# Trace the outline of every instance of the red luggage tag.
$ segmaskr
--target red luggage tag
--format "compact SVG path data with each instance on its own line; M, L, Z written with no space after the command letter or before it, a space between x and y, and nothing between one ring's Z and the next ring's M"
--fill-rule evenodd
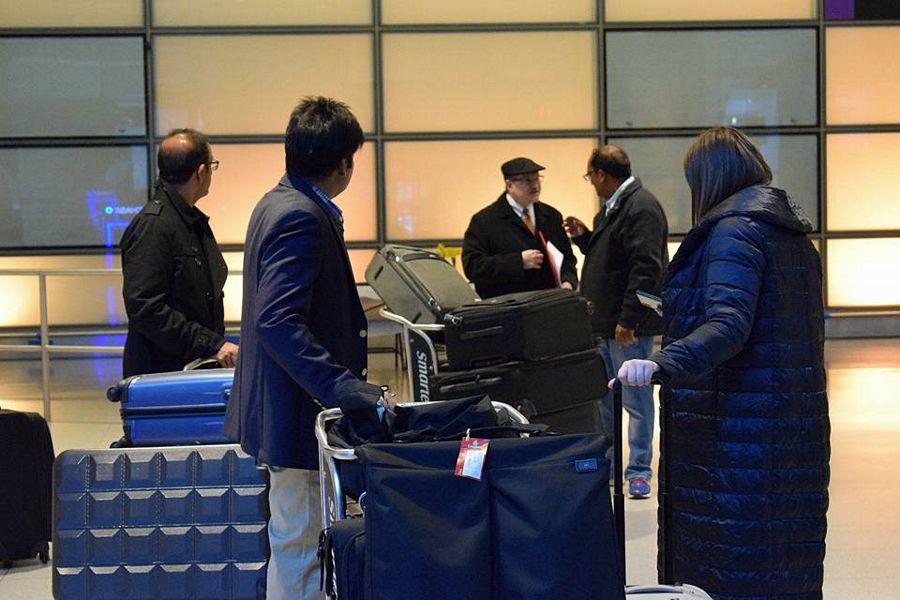
M467 437L461 440L460 451L457 460L455 472L455 476L470 478L476 480L481 480L485 461L490 439L470 438Z

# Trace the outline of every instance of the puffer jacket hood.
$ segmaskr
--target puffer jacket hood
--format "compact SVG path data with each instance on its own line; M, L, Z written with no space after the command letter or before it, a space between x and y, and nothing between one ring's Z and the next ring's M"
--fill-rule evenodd
M813 225L801 207L791 199L784 190L769 186L751 186L740 191L724 200L710 210L701 221L701 225L707 223L712 224L728 216L743 215L789 229L804 233L813 232Z

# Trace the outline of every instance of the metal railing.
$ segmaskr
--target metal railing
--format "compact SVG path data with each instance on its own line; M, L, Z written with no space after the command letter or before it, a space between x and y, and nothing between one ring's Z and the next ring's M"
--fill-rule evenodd
M0 344L0 353L27 353L34 354L41 353L41 363L42 414L48 421L52 420L50 386L50 366L51 354L80 354L122 356L125 347L119 346L70 344L66 345L51 344L48 312L47 277L76 277L121 275L121 270L116 268L74 268L72 269L0 269L0 283L3 277L14 276L27 276L38 277L39 327L39 344L35 346L23 344ZM242 270L229 271L229 275L242 275ZM107 333L99 330L91 333Z

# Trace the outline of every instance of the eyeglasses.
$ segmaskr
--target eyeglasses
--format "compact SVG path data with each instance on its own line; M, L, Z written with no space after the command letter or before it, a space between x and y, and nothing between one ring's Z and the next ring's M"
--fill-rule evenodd
M511 177L507 180L514 182L521 183L538 183L544 179L544 175L533 175L535 176L519 177Z
M210 162L208 166L210 171L214 171L218 170L220 162L221 161L215 160L214 160Z
M583 179L587 182L591 182L592 177L595 172L593 171L589 171L583 175Z

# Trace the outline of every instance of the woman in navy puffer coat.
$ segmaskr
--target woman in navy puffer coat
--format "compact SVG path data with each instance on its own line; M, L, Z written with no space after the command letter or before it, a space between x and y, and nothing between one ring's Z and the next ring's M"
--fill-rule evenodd
M660 577L699 586L720 600L810 600L822 598L830 451L823 348L824 330L820 257L804 234L812 229L808 220L781 189L768 187L772 171L748 138L735 129L719 127L703 133L688 151L684 167L692 193L696 225L686 236L669 267L663 305L666 328L662 349L645 361L627 361L617 375L625 385L646 385L654 374L663 382L661 405L667 416L667 472L661 472L661 486L669 495L660 497L660 546L665 545L672 567L667 575L660 560Z

